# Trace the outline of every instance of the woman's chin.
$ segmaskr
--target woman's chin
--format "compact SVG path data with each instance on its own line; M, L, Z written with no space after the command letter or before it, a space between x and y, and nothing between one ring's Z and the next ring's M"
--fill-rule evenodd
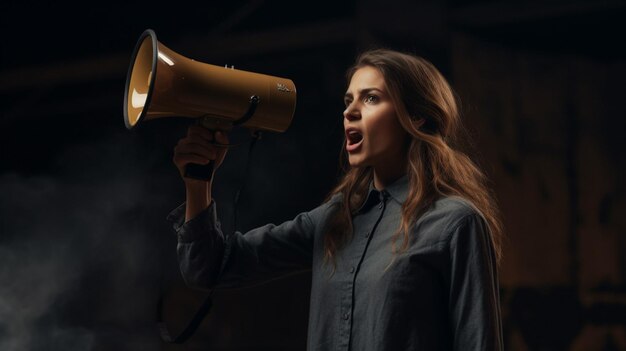
M366 165L363 158L356 155L349 155L348 161L351 167L361 167L366 166Z

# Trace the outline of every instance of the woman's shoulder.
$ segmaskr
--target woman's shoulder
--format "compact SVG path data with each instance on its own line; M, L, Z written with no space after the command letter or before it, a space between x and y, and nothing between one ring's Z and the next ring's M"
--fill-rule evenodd
M423 228L428 228L437 232L448 232L452 231L468 219L473 218L482 218L481 214L475 206L468 200L458 196L443 196L434 201L430 207L418 220L416 224Z
M443 196L436 200L431 207L430 211L444 215L452 219L460 219L468 216L475 215L479 215L479 212L475 206L468 200L459 196Z

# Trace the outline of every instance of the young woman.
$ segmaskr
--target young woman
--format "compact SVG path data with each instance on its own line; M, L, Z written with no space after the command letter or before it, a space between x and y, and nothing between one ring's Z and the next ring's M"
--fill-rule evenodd
M485 177L469 158L451 146L459 125L459 114L454 94L445 79L432 64L421 58L389 50L375 50L363 53L349 72L343 117L345 132L345 148L350 168L324 204L280 225L267 225L245 233L222 233L211 197L211 183L184 178L188 201L171 214L179 237L178 250L181 270L189 286L205 288L242 286L302 270L312 270L308 350L502 350L497 269L501 229L493 199L485 184ZM182 174L186 164L214 161L217 167L225 157L225 150L212 145L212 140L227 144L227 136L192 126L175 149L174 162Z

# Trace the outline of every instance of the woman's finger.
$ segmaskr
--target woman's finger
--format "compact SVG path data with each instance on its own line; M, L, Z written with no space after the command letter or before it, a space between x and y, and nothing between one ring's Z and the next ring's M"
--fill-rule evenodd
M174 156L173 162L176 166L181 169L188 164L192 163L195 164L200 164L202 165L207 164L213 160L202 156L197 154L178 154Z
M215 147L209 146L203 143L198 143L191 141L181 141L174 149L175 154L196 154L209 159L215 159L217 155L218 151Z
M192 136L179 140L179 141L176 146L179 147L196 147L208 150L216 149L216 146L213 145L213 142L209 142L204 139L201 138L196 136Z
M188 136L196 136L208 141L213 141L214 139L214 132L208 129L198 125L193 125L188 128Z
M216 131L214 134L215 139L217 143L225 145L228 145L229 143L228 134L222 131Z

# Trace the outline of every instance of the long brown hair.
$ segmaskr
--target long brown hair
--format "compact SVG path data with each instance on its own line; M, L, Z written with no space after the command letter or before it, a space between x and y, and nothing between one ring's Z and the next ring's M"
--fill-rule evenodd
M401 125L411 137L407 152L407 173L409 180L409 194L402 206L402 218L398 232L393 236L393 252L401 252L407 249L410 243L410 228L420 216L441 196L458 196L469 202L485 219L498 262L501 257L501 235L502 229L497 206L484 174L467 155L454 148L460 126L460 116L455 94L442 74L428 61L420 57L384 49L363 52L346 74L348 83L359 67L372 66L381 72ZM329 195L342 194L342 201L337 204L337 209L329 224L324 240L326 260L334 263L334 254L352 235L352 216L365 200L373 174L371 167L351 167ZM396 242L402 236L401 248L396 248ZM346 157L345 147L342 156Z

